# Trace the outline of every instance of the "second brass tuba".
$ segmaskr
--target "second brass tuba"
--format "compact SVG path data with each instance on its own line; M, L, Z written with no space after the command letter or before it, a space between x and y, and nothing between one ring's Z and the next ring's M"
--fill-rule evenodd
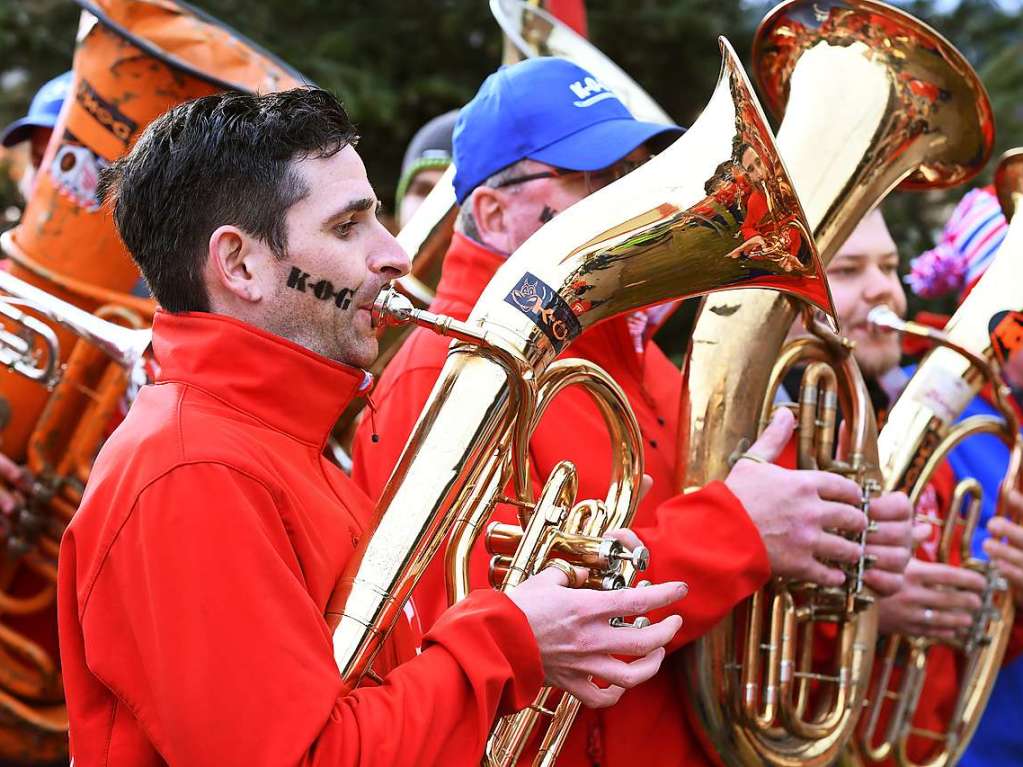
M914 505L948 454L963 441L977 434L991 434L1002 439L1010 449L1010 460L998 502L998 513L1005 513L1004 494L1019 484L1023 450L1017 417L998 369L1023 330L1023 288L1018 277L1023 269L1023 219L1017 209L1023 197L1023 151L1017 150L1004 156L994 177L1010 228L993 261L942 332L901 320L884 306L871 311L871 320L877 325L931 339L938 345L923 361L890 412L878 444L886 489L906 491ZM954 642L942 642L919 636L895 635L887 637L877 662L857 738L845 762L852 764L875 764L892 757L898 765L938 767L955 764L966 749L983 712L1001 665L1015 613L1013 597L992 563L971 556L971 543L980 518L982 488L975 478L966 477L957 484L944 518L932 520L941 531L935 561L969 568L983 575L988 584L970 630ZM942 731L926 730L914 720L933 651L957 654L958 694ZM999 417L978 414L957 422L963 410L984 386L990 386ZM911 738L921 745L911 749ZM922 759L916 748L928 752Z
M920 188L959 184L979 171L990 153L993 134L990 105L981 83L965 59L935 32L907 14L872 0L791 0L776 7L761 24L754 41L754 70L768 105L783 118L777 141L810 222L823 262L827 263L861 218L900 182ZM842 595L775 582L684 651L684 679L697 720L725 764L732 765L824 765L833 762L852 733L861 705L874 647L877 620L859 576L859 570ZM730 468L727 458L742 440L751 440L771 403L769 393L786 367L807 361L805 423L822 420L827 426L802 451L809 465L838 470L860 481L868 497L880 482L873 414L848 346L811 321L818 337L801 341L777 357L798 310L790 299L763 291L709 295L699 312L686 365L686 400L682 404L679 466L684 469L683 490L725 478ZM830 454L836 395L846 416L863 415L851 428L853 451L838 465ZM812 661L818 615L834 625L833 667L822 672Z
M553 362L581 332L594 323L648 305L725 288L760 287L789 291L830 313L831 302L812 238L759 106L733 51L722 39L723 66L718 84L703 114L684 136L647 164L569 208L535 234L498 270L465 323L423 312L393 293L381 295L376 315L421 324L455 339L438 381L376 508L376 529L368 536L338 586L343 607L334 632L335 657L345 682L353 688L365 674L424 569L451 530L453 596L465 593L464 559L496 502L510 502L521 508L522 527L491 529L489 538L505 588L546 566L551 556L595 567L594 588L619 588L643 558L640 552L605 552L601 533L628 523L634 510L642 456L630 410L614 383L597 368L568 359ZM622 458L612 475L605 500L575 502L572 466L561 464L541 494L539 506L532 497L527 467L529 434L546 403L562 386L587 382L622 442ZM530 709L498 723L487 746L487 765L513 765L537 722L552 714L546 689ZM562 696L535 764L552 764L578 704ZM714 208L715 194L734 201L727 212ZM754 195L765 211L758 217L746 216Z

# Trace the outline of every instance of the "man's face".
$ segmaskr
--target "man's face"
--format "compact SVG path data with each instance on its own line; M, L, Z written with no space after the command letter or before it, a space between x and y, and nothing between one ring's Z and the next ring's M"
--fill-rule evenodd
M887 305L901 317L906 313L906 298L898 274L898 253L881 213L875 210L864 218L836 254L827 268L827 276L843 333L855 343L854 356L867 378L878 378L898 364L900 356L899 338L896 334L871 328L866 321L870 310L879 305Z
M572 205L610 183L619 175L618 169L628 168L649 158L651 153L644 147L639 147L609 168L589 173L563 171L564 175L532 180L505 191L503 209L510 242L506 252L512 253L548 221ZM556 170L550 165L528 160L523 163L522 176Z
M745 170L750 181L755 183L764 180L767 174L763 161L760 157L752 148L748 147L744 151L740 159L741 165Z
M358 367L368 367L377 356L377 340L371 324L371 306L384 284L409 271L409 260L393 237L377 219L378 200L368 180L362 160L353 148L347 147L331 157L296 161L292 167L307 187L309 193L289 209L286 216L287 236L286 258L275 262L274 285L267 287L266 328L334 360Z
M444 172L444 168L423 168L413 177L402 199L398 213L398 221L399 227L404 227L411 219L422 203L439 181Z

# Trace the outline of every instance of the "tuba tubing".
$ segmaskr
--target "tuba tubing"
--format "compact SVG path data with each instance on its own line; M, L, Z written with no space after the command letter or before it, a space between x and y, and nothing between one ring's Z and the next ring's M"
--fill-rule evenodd
M870 312L873 324L933 340L938 345L927 355L892 408L877 443L886 489L906 491L913 506L939 466L957 445L974 434L994 434L1010 447L1010 464L1001 488L997 513L1004 514L1005 493L1019 485L1023 447L1019 432L1020 426L999 370L1002 360L992 337L1002 322L1011 322L1023 312L1023 294L1018 277L1023 266L1023 218L1015 214L1023 193L1023 151L1015 150L1004 155L995 174L996 187L1010 223L1008 232L985 273L941 332L901 320L883 306ZM930 767L955 764L968 746L985 707L1001 665L1015 615L1014 601L994 567L973 558L969 549L979 517L981 487L970 477L959 485L945 520L935 520L942 529L937 560L948 564L953 557L953 535L961 510L965 511L960 556L963 566L979 571L989 583L968 638L956 649L963 659L959 691L944 733L934 733L933 741L945 743L925 762ZM894 635L886 639L857 741L846 762L872 765L891 757L902 767L918 765L910 752L914 710L926 675L928 650L939 643L924 637ZM1002 419L978 415L956 424L964 409L986 384L991 386ZM899 684L890 683L897 656L908 651L909 658ZM894 701L884 732L877 736L884 703Z
M990 104L978 77L960 53L930 28L905 13L871 0L790 0L780 5L762 22L754 39L754 70L767 103L776 114L784 113L777 142L804 207L823 260L826 264L860 219L899 183L917 188L950 186L976 175L992 150L993 134ZM728 475L728 458L738 443L757 433L758 420L772 376L771 364L798 313L790 299L761 290L740 294L725 292L706 297L698 314L685 367L687 396L680 410L679 466L688 467L681 488L688 491ZM683 655L686 685L699 723L726 764L826 764L836 758L856 721L851 715L828 739L801 738L746 725L736 683L721 671L732 651L733 617L729 617L703 638L692 644ZM864 680L855 680L859 688L854 703L862 698Z

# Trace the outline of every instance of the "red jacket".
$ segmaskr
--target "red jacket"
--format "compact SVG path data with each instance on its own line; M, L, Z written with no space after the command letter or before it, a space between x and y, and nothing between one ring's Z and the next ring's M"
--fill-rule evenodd
M594 327L573 343L565 356L585 357L602 366L622 386L638 418L644 441L646 470L655 480L632 526L651 550L651 568L643 575L655 582L684 578L690 586L688 598L672 607L686 622L669 649L674 649L700 636L769 578L769 564L759 534L737 499L719 482L686 497L676 497L676 437L681 375L652 343L637 355L623 317ZM581 714L558 765L586 767L643 764L647 767L708 763L687 721L682 693L672 672L663 671L652 680L625 695L614 709ZM445 361L449 340L423 330L414 331L384 372L372 397L376 408L375 427L368 418L360 424L353 447L353 479L373 498L380 493ZM535 477L546 477L558 461L573 459L580 473L579 498L605 498L612 450L600 416L585 393L570 388L554 401L531 442L530 451ZM457 234L444 260L443 275L432 310L464 319L502 261L501 257ZM417 612L426 627L440 615L446 603L443 568L437 559L413 596ZM472 565L473 586L485 588L488 557L480 545ZM493 518L515 522L514 511L500 507ZM374 429L381 439L372 442Z
M82 505L61 543L58 605L61 651L76 767L315 765L476 765L494 715L528 704L543 679L537 649L523 614L504 596L485 592L444 615L424 639L422 655L413 654L418 640L406 622L375 665L385 684L344 695L325 615L341 607L330 602L338 578L367 528L371 504L321 453L330 428L365 379L364 372L329 361L290 342L222 315L159 313L154 326L154 350L162 369L157 385L146 387L98 457Z

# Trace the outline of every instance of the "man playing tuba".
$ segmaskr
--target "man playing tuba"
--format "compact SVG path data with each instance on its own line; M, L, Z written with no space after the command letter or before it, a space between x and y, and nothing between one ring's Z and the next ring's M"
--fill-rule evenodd
M1002 515L995 516L998 488L1009 463L1008 448L994 436L981 436L966 440L951 452L948 462L957 478L975 477L983 487L982 521L988 521L985 532L978 531L972 543L973 555L990 558L1012 589L1016 603L1017 617L1002 668L974 736L962 757L964 767L1015 764L1023 744L1023 724L1018 703L1023 676L1023 619L1023 527ZM964 195L945 225L937 246L914 259L908 281L915 294L931 299L953 291L962 302L995 259L1009 228L993 186L974 189ZM1012 343L1017 337L1018 317L1005 316L991 328L996 350L1018 414L1023 414L1023 347ZM961 418L979 415L998 415L987 389L965 409ZM1023 497L1016 491L1011 492L1009 512L1017 519L1023 518ZM957 679L952 675L944 681L943 697L954 698Z
M505 595L482 591L443 616L423 638L404 622L377 658L375 672L382 685L346 691L332 654L331 625L344 605L331 602L339 577L371 524L369 500L321 455L328 434L346 403L370 385L365 370L378 353L369 310L382 285L408 271L408 259L376 218L378 201L354 146L356 132L339 102L323 90L291 90L262 97L236 93L201 98L176 107L150 124L130 153L112 165L103 180L119 231L162 306L153 328L153 348L162 371L155 386L146 386L96 461L83 502L61 543L59 587L61 653L75 765L94 765L478 765L492 720L530 703L544 679L595 705L606 705L655 673L681 620L673 615L645 628L612 628L608 617L645 613L681 599L685 586L672 583L606 593L565 589L570 571L548 568ZM597 673L612 685L600 690L587 679Z
M875 209L860 222L826 267L834 303L844 334L855 343L853 352L869 388L880 423L907 381L907 373L900 368L900 336L874 326L866 320L871 309L884 305L903 317L907 307L906 296L898 275L899 255L880 209ZM940 530L922 522L914 530L919 543L917 555L908 561L902 588L878 601L880 633L899 634L954 640L958 632L969 628L980 606L985 577L966 568L934 561ZM943 730L958 692L958 673L954 656L939 645L929 655L927 679L913 721L915 727L935 731ZM922 492L916 511L921 518L945 515L954 481L949 463L937 472L933 482ZM1023 551L1016 551L1012 541L1023 543L1023 529L1002 518L992 526L1005 538L1003 557L1021 557ZM937 743L929 738L915 737L909 743L909 753L917 763L926 762ZM1010 656L1019 652L1023 631L1018 620L1009 649ZM1023 512L1023 498L1014 493L1014 504ZM993 488L984 490L994 499L1001 473ZM798 389L787 381L789 399ZM959 450L972 449L973 440L968 440Z
M636 524L651 552L652 577L684 578L691 596L657 614L684 614L685 624L669 645L669 652L700 636L773 575L839 586L844 573L823 563L856 561L860 549L838 533L857 533L865 527L858 484L824 472L794 472L770 464L792 435L792 416L783 412L725 480L683 497L675 497L677 415L682 383L679 371L650 340L665 311L654 309L605 322L581 335L568 354L597 362L620 383L641 424L646 467L654 486L640 505ZM533 59L499 71L485 81L475 99L461 111L454 137L455 188L461 211L432 310L464 319L487 283L506 258L552 217L646 159L666 132L636 121L617 97L588 72L562 59ZM688 723L681 685L672 673L663 672L626 694L613 710L581 714L560 757L559 765L616 767L640 762L649 767L712 763ZM374 395L377 428L365 420L356 435L353 476L372 498L379 494L443 365L449 342L417 329L386 370ZM578 466L581 497L600 497L606 489L612 449L597 410L583 393L568 389L550 407L529 445L537 482L565 457ZM867 575L871 586L886 594L898 587L908 554L909 506L902 494L875 501L870 509L882 526L869 549L883 565ZM447 605L443 568L435 562L412 598L421 621L431 626ZM706 225L713 226L714 214L733 215L751 195L708 190ZM472 573L474 588L486 585L485 552L477 551ZM752 169L737 162L731 170L737 188L745 182ZM514 522L514 510L498 508L495 518Z

